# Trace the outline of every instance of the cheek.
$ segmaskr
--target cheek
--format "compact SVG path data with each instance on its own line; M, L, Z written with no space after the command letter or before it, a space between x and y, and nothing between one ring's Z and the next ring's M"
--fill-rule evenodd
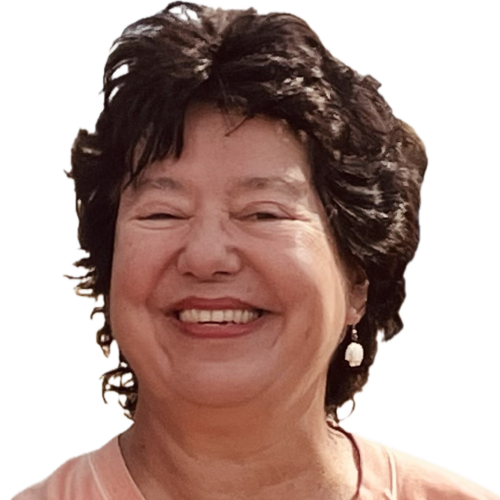
M301 232L296 235L293 247L294 257L304 277L304 281L309 282L311 286L322 299L327 300L335 298L335 303L343 303L345 299L344 278L342 267L332 248L331 244L323 230L317 229L309 229L311 230Z
M121 229L117 228L113 258L110 297L112 307L125 304L131 308L145 303L155 288L164 266L165 258L168 248L158 235L144 234L133 229Z
M126 233L119 233L116 238L113 259L111 282L111 294L112 303L122 298L122 296L128 296L136 293L140 294L140 290L144 284L144 280L138 282L137 277L144 274L144 263L140 257L141 249L137 247L136 242L127 237Z
M122 352L133 367L140 367L144 360L153 360L155 351L151 349L151 336L146 333L155 331L155 316L151 314L152 309L151 304L165 265L165 257L168 252L168 247L159 234L146 234L136 228L129 226L121 227L117 225L114 250L110 292L110 322L113 334Z
M307 227L299 231L290 232L287 238L282 238L273 245L267 245L263 265L268 265L271 258L275 290L280 290L281 299L288 305L292 304L296 313L293 320L300 322L303 329L305 324L313 325L316 330L315 335L325 332L335 332L340 335L345 323L346 311L346 289L343 271L338 259L333 252L331 245L323 229Z
M282 333L277 342L283 353L281 370L285 373L299 373L298 383L308 385L313 380L325 375L332 355L341 341L346 319L346 295L342 270L324 233L320 231L305 231L296 234L281 250L272 252L275 267L273 288L280 294L280 304L284 304L284 321Z

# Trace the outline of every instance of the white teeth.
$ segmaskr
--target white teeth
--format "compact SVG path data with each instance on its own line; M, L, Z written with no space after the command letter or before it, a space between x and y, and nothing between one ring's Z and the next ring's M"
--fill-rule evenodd
M213 322L217 322L219 323L224 321L224 311L220 310L215 310L217 311L213 311L211 315L211 319Z
M223 322L242 324L247 323L256 319L259 317L259 312L252 310L236 310L232 309L228 310L219 310L190 309L186 310L179 311L179 317L180 321L188 323L225 323Z
M201 311L196 311L195 316L194 314L196 320L196 316L198 321L203 323L207 322L211 322L211 311L207 310L199 310Z

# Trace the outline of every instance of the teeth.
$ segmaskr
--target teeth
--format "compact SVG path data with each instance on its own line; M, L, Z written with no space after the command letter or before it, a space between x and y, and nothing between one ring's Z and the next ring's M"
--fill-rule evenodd
M180 321L188 323L225 323L223 322L242 324L247 323L256 319L259 317L259 313L254 310L208 310L190 309L188 310L183 310L179 312L179 317Z
M211 320L214 322L223 322L225 316L224 311L220 310L216 310L211 313Z
M198 317L198 322L202 322L203 323L207 322L211 322L211 312L208 310L203 310L195 312L199 313L194 315L195 318Z

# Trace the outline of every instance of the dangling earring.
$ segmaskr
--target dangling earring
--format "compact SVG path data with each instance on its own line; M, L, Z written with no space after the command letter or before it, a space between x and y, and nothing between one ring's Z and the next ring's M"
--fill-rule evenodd
M347 347L345 354L345 360L349 363L350 367L355 367L360 366L363 360L364 352L362 345L358 341L358 337L356 327L355 325L352 325L351 336L351 343Z

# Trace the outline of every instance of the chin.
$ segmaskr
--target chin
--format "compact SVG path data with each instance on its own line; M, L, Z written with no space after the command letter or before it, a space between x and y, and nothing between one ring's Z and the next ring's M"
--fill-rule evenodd
M174 385L176 389L177 396L193 404L201 406L227 408L244 405L258 399L271 388L272 380L277 378L257 363L250 366L244 366L240 364L224 363L215 363L211 366L205 363L203 367L199 367L194 373L184 373Z

